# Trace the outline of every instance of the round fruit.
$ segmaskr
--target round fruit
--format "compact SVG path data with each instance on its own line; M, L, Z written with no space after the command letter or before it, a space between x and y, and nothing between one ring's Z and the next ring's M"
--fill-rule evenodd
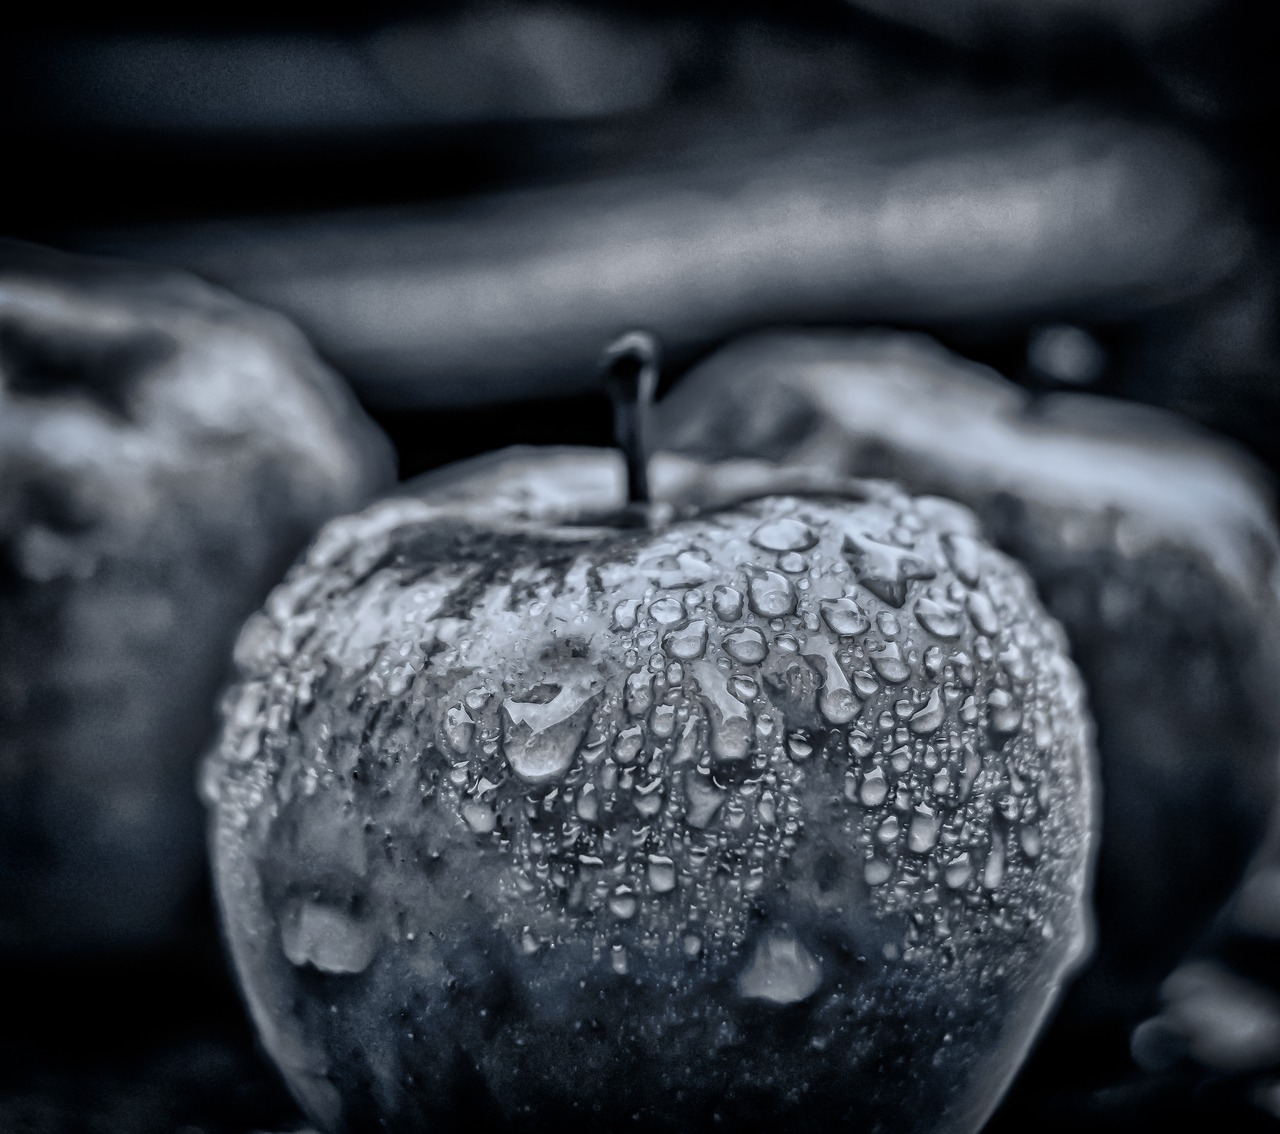
M388 447L348 393L287 322L183 275L69 256L26 245L0 241L0 949L35 951L152 945L177 933L203 864L200 806L192 785L197 757L214 733L216 706L235 632L324 519L358 506L391 478Z
M219 898L236 967L265 1044L314 1120L330 1130L455 1128L485 1120L536 1129L576 1117L598 1129L690 1130L767 1121L783 1128L977 1129L992 1109L1084 946L1093 808L1093 753L1080 682L1023 571L981 542L965 509L874 482L831 481L802 496L793 473L755 465L726 470L655 461L656 497L716 502L703 510L666 508L664 522L628 527L601 514L621 501L621 461L605 451L499 455L330 525L242 635L220 746L206 767ZM789 495L734 495L741 474Z

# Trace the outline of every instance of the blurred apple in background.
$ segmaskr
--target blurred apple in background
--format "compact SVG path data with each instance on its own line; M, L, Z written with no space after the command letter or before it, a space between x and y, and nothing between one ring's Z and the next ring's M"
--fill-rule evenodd
M237 628L322 520L358 505L393 476L390 448L339 381L286 322L185 275L62 255L27 245L0 243L0 921L0 949L33 954L138 947L173 939L197 893L204 855L193 781L195 758L211 734L215 704Z

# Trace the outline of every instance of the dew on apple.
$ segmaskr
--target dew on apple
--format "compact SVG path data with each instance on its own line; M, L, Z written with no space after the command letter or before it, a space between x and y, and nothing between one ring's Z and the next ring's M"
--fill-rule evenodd
M764 634L756 627L742 627L731 631L725 635L722 645L724 650L733 660L745 665L757 665L764 661L768 654L768 647Z
M1037 857L1041 851L1041 840L1040 833L1037 828L1029 826L1023 826L1019 833L1020 844L1024 854L1031 858Z
M969 536L958 532L945 532L941 539L941 544L948 563L960 580L969 587L976 587L980 579L980 556L977 542Z
M852 636L864 633L870 626L870 620L863 609L852 598L843 598L823 600L820 604L822 617L837 635Z
M967 602L968 612L975 626L980 633L989 637L994 635L998 632L1000 625L1000 620L991 601L982 591L974 590L969 593Z
M956 889L963 887L972 877L972 863L968 851L963 851L946 865L944 875L946 884L949 888Z
M932 850L937 843L940 824L938 816L924 804L918 804L911 819L908 832L908 849L918 854L922 854Z
M765 931L756 941L748 963L737 979L736 990L745 999L762 1000L778 1006L800 1003L814 994L822 983L822 970L818 961L793 932L785 927Z
M378 948L378 926L370 921L358 919L337 906L311 901L292 902L283 913L280 922L281 947L286 958L295 966L310 965L322 972L339 975L360 973L368 967Z
M704 620L695 620L682 629L669 633L664 640L664 648L668 654L683 661L691 661L703 657L707 643L707 626Z
M945 710L939 688L935 687L930 693L925 705L910 716L908 727L914 734L923 736L932 734L942 725L945 715Z
M743 614L744 597L741 591L734 587L725 585L719 585L714 588L712 602L715 613L722 621L731 622L739 620Z
M883 540L874 538L866 532L858 533L846 533L841 547L842 553L851 566L860 585L882 601L896 608L902 607L906 598L911 581L933 578L936 574L935 568L917 555Z
M947 605L926 594L916 601L915 614L921 625L937 638L951 640L960 636L963 627L961 610L958 606Z
M864 869L864 878L869 885L876 886L882 885L892 877L892 867L884 859L873 857L867 860Z
M764 550L778 552L804 551L814 546L818 541L818 537L809 525L799 518L792 516L782 516L764 522L753 531L749 538L754 545Z
M613 626L620 630L632 630L637 625L639 608L641 604L641 599L633 598L620 602L615 606L613 614Z
M674 734L677 718L676 709L670 705L665 704L655 707L650 719L650 729L654 736L662 740L666 740Z
M911 676L911 669L903 659L900 647L897 643L892 642L884 645L882 649L870 655L872 667L884 681L894 684L905 682Z
M994 890L999 888L1003 882L1005 869L1005 842L997 829L992 831L990 850L984 866L982 877L982 885L989 890Z
M679 599L668 596L657 600L650 604L649 611L650 615L659 626L669 628L681 623L685 620L686 616L684 605Z
M883 803L888 794L888 784L883 769L877 766L864 777L859 793L859 798L864 805L870 807L876 807Z
M748 601L752 611L759 616L772 619L793 613L796 603L795 590L791 581L777 571L758 567L749 569Z
M1004 689L998 688L991 691L986 700L992 729L1000 733L1009 733L1018 729L1022 721L1022 711L1008 691Z

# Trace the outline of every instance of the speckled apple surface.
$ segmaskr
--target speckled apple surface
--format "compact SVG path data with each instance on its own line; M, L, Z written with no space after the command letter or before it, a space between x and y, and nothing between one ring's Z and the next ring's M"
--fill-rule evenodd
M363 503L393 475L390 448L347 391L287 322L183 274L68 256L28 245L0 241L0 948L43 955L57 949L105 949L155 945L177 933L204 861L201 813L194 786L196 760L214 732L215 708L237 629L324 519Z
M995 1104L1088 940L1087 893L1094 819L1092 728L1060 628L1040 609L1024 571L982 543L966 510L875 482L800 480L755 464L728 473L673 459L653 463L660 494L705 506L659 509L652 527L617 525L600 516L621 500L622 460L608 451L512 452L451 471L328 527L242 633L219 746L204 769L218 892L230 951L263 1042L312 1118L326 1130L548 1128L573 1119L597 1129L737 1129L976 1130Z

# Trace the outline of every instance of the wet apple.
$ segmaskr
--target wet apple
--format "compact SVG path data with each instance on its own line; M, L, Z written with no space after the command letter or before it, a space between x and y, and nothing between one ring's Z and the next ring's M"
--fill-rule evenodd
M577 1119L598 1130L747 1128L977 1129L991 1111L1085 946L1094 803L1091 725L1060 628L1041 609L1023 570L980 540L970 512L937 498L912 498L889 484L798 474L751 462L716 467L660 456L650 467L657 504L637 523L618 454L597 450L515 450L446 471L327 529L241 635L220 745L205 769L218 892L231 954L263 1041L311 1117L327 1130L463 1128L481 1121L534 1130Z

